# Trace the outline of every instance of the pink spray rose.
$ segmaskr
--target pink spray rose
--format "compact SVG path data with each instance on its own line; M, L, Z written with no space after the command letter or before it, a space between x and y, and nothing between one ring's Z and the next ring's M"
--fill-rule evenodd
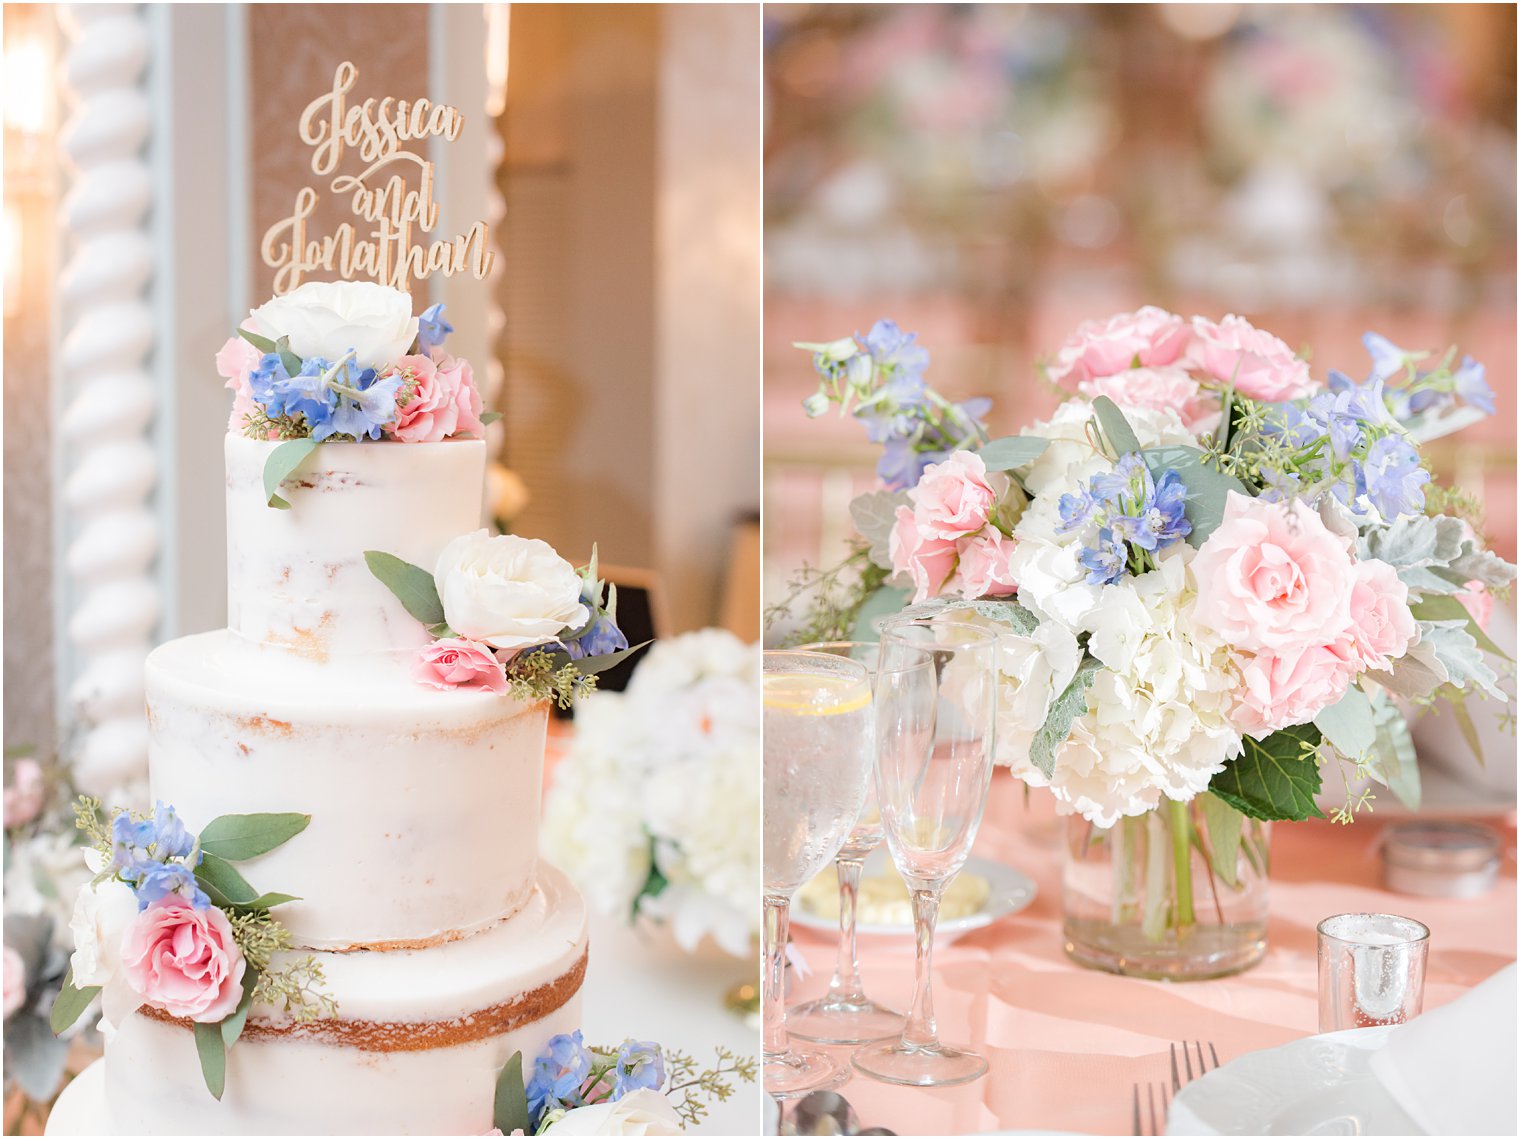
M1219 399L1204 393L1199 383L1179 366L1132 369L1082 382L1077 386L1080 393L1090 399L1105 395L1120 407L1175 411L1188 430L1198 436L1217 428L1220 414Z
M918 484L909 493L916 521L925 538L954 539L974 534L985 526L1002 493L1007 489L1008 477L1000 474L989 474L982 459L973 451L957 451L941 462L927 466Z
M3 791L3 821L6 828L21 826L33 820L41 811L45 795L45 780L41 766L32 758L21 758L16 761L13 771L13 783Z
M262 358L262 353L246 340L237 336L228 339L215 357L218 374L226 380L226 387L234 391L235 395L228 426L229 431L240 434L244 430L244 417L259 410L252 397L249 375Z
M7 1019L25 1003L27 990L25 966L24 960L16 950L7 945L3 952L3 1016Z
M1327 646L1312 647L1260 653L1242 663L1242 683L1234 716L1236 725L1244 732L1260 740L1280 728L1309 722L1323 709L1337 702L1343 697L1358 666Z
M484 690L499 694L507 692L507 681L502 667L488 646L465 638L455 637L436 641L421 649L413 669L413 678L421 683L443 690L459 688Z
M1011 574L1010 561L1016 542L989 525L983 532L959 541L959 571L962 583L962 595L968 598L1006 596L1017 593L1017 584Z
M205 1023L218 1022L234 1011L242 998L242 981L246 967L244 956L234 940L232 928L222 911L212 906L197 910L183 897L172 893L149 904L127 928L122 941L121 962L127 982L148 1004L177 1016Z
M1270 333L1256 328L1239 316L1229 315L1217 324L1199 316L1193 319L1194 340L1189 349L1189 360L1200 370L1221 383L1233 382L1237 391L1251 399L1276 402L1308 396L1314 389L1307 363L1297 358L1285 343Z
M1476 580L1466 582L1465 588L1456 595L1480 627L1486 630L1489 624L1494 606L1493 596L1483 582Z
M393 436L400 441L414 443L437 442L456 434L467 433L479 435L483 429L480 422L481 398L474 384L472 369L468 363L444 354L438 362L424 355L402 357L394 366L393 371L412 373L412 395L398 409Z
M1187 346L1190 332L1182 318L1153 306L1145 306L1135 312L1084 322L1061 347L1047 371L1048 377L1069 390L1077 390L1081 383L1133 369L1137 357L1141 366L1150 367L1169 365L1177 361Z
M889 557L895 571L909 573L915 587L915 603L938 595L956 568L957 545L953 540L926 536L916 522L913 508L905 505L898 507L895 524L889 538Z
M1347 541L1327 528L1318 513L1299 502L1271 503L1231 491L1220 524L1199 549L1191 567L1197 582L1197 620L1237 648L1249 651L1286 651L1335 643L1351 624L1349 601L1355 576Z
M1394 567L1385 562L1373 559L1356 563L1350 601L1351 625L1343 652L1354 664L1358 671L1369 669L1388 671L1391 661L1402 656L1418 636L1418 626L1409 609L1407 586L1400 580Z

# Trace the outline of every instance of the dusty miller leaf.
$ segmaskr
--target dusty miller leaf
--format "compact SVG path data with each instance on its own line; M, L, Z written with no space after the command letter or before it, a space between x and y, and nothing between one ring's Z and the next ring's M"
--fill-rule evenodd
M879 490L856 497L849 505L852 520L858 532L870 542L869 558L874 564L889 570L893 569L889 554L889 539L894 526L897 507L908 504L907 491L898 492Z
M1502 702L1508 698L1498 686L1499 677L1483 658L1477 643L1461 621L1439 621L1435 622L1420 622L1422 647L1430 649L1447 674L1447 680L1460 689L1481 691L1491 698Z
M1074 720L1087 712L1087 692L1097 674L1104 666L1096 658L1086 657L1078 667L1073 679L1051 704L1044 722L1034 735L1030 747L1030 761L1048 778L1053 775L1056 762L1056 750L1069 737Z
M902 610L900 615L906 618L932 617L963 609L970 610L981 616L1007 625L1016 633L1027 636L1033 633L1039 624L1038 618L1015 598L966 600L960 599L938 598L913 605Z

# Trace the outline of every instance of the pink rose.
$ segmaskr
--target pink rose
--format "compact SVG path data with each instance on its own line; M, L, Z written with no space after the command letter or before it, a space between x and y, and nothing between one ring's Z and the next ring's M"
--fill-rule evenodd
M1480 628L1487 629L1492 615L1494 604L1493 596L1482 581L1473 580L1466 583L1465 587L1457 595Z
M915 587L915 603L938 595L955 569L957 556L956 543L952 540L926 536L916 523L913 509L905 505L898 507L895 525L889 537L889 556L895 571L909 573Z
M149 904L128 926L122 940L121 961L127 983L149 1004L173 1015L205 1023L218 1022L234 1011L240 1002L246 962L234 940L232 928L225 915L215 907L196 909L180 895L171 894Z
M13 771L13 781L11 786L5 788L3 794L3 821L6 828L22 826L36 818L43 806L45 795L45 779L41 766L32 758L21 758L16 761Z
M239 433L243 432L245 416L260 410L253 400L249 378L251 372L262 358L262 353L242 337L235 336L228 339L215 357L218 374L226 380L225 387L234 391L235 395L228 426L229 431Z
M1237 391L1249 398L1273 402L1290 400L1309 395L1315 388L1306 362L1297 358L1284 342L1268 332L1257 329L1241 317L1229 314L1218 325L1199 316L1193 319L1194 340L1189 350L1190 362L1218 382L1234 384Z
M1205 394L1199 383L1179 366L1131 369L1108 376L1094 378L1078 384L1078 391L1089 399L1105 395L1120 407L1175 411L1188 431L1198 436L1217 428L1220 414L1219 399L1209 394Z
M466 362L444 354L438 362L424 355L402 357L388 372L408 372L411 395L399 406L392 436L400 441L414 443L437 442L456 434L468 433L479 435L483 429L480 422L481 400L474 383L472 369Z
M1006 596L1017 593L1017 585L1010 572L1010 561L1016 542L993 527L987 527L983 532L959 542L959 569L962 585L961 593L968 598Z
M503 668L488 646L465 638L456 637L436 641L421 649L412 672L414 680L442 690L459 688L484 690L499 694L507 692L508 685Z
M1351 624L1347 646L1343 651L1356 665L1358 671L1367 669L1388 670L1392 660L1402 656L1418 636L1418 627L1408 606L1408 587L1399 579L1393 566L1375 559L1356 563L1350 601Z
M1333 644L1351 625L1349 602L1355 569L1346 540L1329 531L1318 513L1299 502L1271 503L1231 491L1220 524L1199 549L1191 568L1197 582L1197 620L1237 648L1252 651L1282 651Z
M1237 697L1234 719L1237 726L1246 733L1260 740L1280 728L1309 722L1323 709L1339 701L1345 694L1357 666L1328 646L1313 646L1277 653L1260 653L1242 663L1242 685Z
M3 1017L7 1019L25 1004L27 992L25 964L19 953L8 944L3 951Z
M1137 358L1141 366L1151 367L1174 364L1187 346L1190 331L1182 318L1153 306L1146 306L1133 313L1119 314L1105 319L1084 322L1062 346L1047 371L1048 378L1070 390L1076 390L1083 382L1133 369Z
M976 533L986 525L1002 491L1006 489L1007 476L990 476L982 459L972 451L956 451L942 462L929 465L916 486L909 493L918 527L926 538L953 539Z

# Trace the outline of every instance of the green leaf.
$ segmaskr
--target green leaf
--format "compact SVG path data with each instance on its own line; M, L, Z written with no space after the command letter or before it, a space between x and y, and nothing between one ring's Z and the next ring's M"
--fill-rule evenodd
M519 1130L526 1134L530 1132L531 1126L522 1069L522 1052L513 1054L500 1073L496 1082L493 1108L493 1125L504 1135L510 1135Z
M1033 737L1030 747L1030 761L1048 777L1053 775L1056 762L1056 749L1069 737L1073 721L1087 712L1087 691L1103 664L1094 657L1085 657L1068 685L1051 704L1043 724Z
M850 639L872 644L879 640L879 631L875 625L878 620L898 614L910 595L909 590L883 585L868 596L857 613Z
M194 1026L194 1039L205 1083L212 1096L219 1101L222 1097L225 1085L226 1051L221 1028L219 1024L197 1022Z
M1049 446L1049 440L1034 436L1008 436L988 442L976 452L989 471L1009 471L1025 466L1039 458Z
M428 634L437 639L455 638L457 634L445 621L426 626Z
M1312 725L1300 725L1279 730L1261 741L1245 736L1243 754L1213 777L1208 790L1244 815L1261 820L1301 821L1310 817L1325 817L1313 800L1322 785L1316 757L1306 753L1306 745L1317 747L1321 740L1320 732Z
M1220 524L1230 491L1248 494L1243 482L1205 462L1205 453L1193 447L1177 445L1146 449L1142 454L1153 477L1158 479L1165 470L1173 470L1184 485L1185 511L1192 528L1185 541L1197 549Z
M229 862L217 855L203 852L202 860L195 871L196 880L214 904L221 908L248 906L260 897L258 893Z
M371 550L364 553L367 565L376 578L389 588L410 614L426 626L444 623L446 619L433 576L428 571L387 553Z
M1030 635L1038 628L1039 619L1015 598L965 600L956 598L936 598L904 608L899 615L904 618L930 617L962 610L967 610L1010 627L1012 631L1020 635Z
M101 986L89 986L83 989L77 988L74 984L71 965L62 984L62 988L52 1007L50 1018L50 1025L54 1034L60 1034L75 1023L94 999L101 991Z
M202 851L214 854L230 861L241 861L256 857L277 848L291 838L305 830L311 819L311 815L296 813L265 813L259 814L223 815L211 821L200 833Z
M240 1037L245 1026L248 1014L252 1004L254 991L261 972L250 964L246 967L242 983L243 994L235 1010L220 1022L220 1033L225 1048L230 1049Z
M1104 434L1115 453L1114 458L1141 450L1137 437L1118 406L1107 396L1099 396L1093 402L1093 408Z
M275 343L275 351L279 354L282 364L289 375L293 377L300 374L303 361L290 350L288 336L282 336Z
M1428 621L1464 621L1469 633L1480 648L1505 660L1510 659L1506 653L1492 641L1459 598L1452 596L1427 596L1411 603L1410 611L1417 620Z
M1379 775L1407 810L1416 811L1420 808L1422 793L1416 753L1407 721L1397 705L1391 699L1383 698L1376 704L1377 739L1374 749L1374 773Z
M857 496L848 506L851 518L857 530L870 544L869 557L874 564L888 570L893 569L889 554L890 533L895 525L897 508L908 503L907 493L881 490Z
M1447 703L1453 714L1465 741L1481 767L1486 767L1481 741L1470 714L1465 705L1465 696L1460 692L1450 692L1447 698Z
M1355 760L1371 750L1376 740L1376 726L1372 707L1365 693L1352 685L1340 701L1323 709L1313 718L1313 723L1325 739L1345 757Z
M1204 791L1197 799L1208 834L1208 850L1212 867L1219 878L1232 888L1238 887L1237 873L1241 846L1243 818L1240 812L1214 795Z
M289 509L289 503L278 495L279 486L322 444L311 438L287 440L274 448L266 462L263 473L263 483L268 505L278 509Z
M238 908L257 911L266 911L280 905L299 900L301 897L275 892L261 894L248 902L238 904Z
M277 349L274 341L239 327L238 333L243 339L265 354L275 353Z
M584 675L598 674L618 665L652 642L646 641L612 653L582 658L571 662Z
M498 411L490 411L483 413L480 417L481 426L488 426L498 421L502 418L502 413Z

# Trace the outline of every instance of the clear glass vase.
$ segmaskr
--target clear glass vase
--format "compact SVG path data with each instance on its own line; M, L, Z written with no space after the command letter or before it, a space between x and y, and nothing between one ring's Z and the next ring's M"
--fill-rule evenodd
M1166 802L1144 815L1121 819L1114 827L1099 827L1075 815L1069 820L1063 880L1063 921L1066 952L1082 965L1131 976L1171 980L1205 979L1238 973L1260 961L1266 950L1270 824L1243 817L1217 800L1206 802L1203 795L1189 803Z

